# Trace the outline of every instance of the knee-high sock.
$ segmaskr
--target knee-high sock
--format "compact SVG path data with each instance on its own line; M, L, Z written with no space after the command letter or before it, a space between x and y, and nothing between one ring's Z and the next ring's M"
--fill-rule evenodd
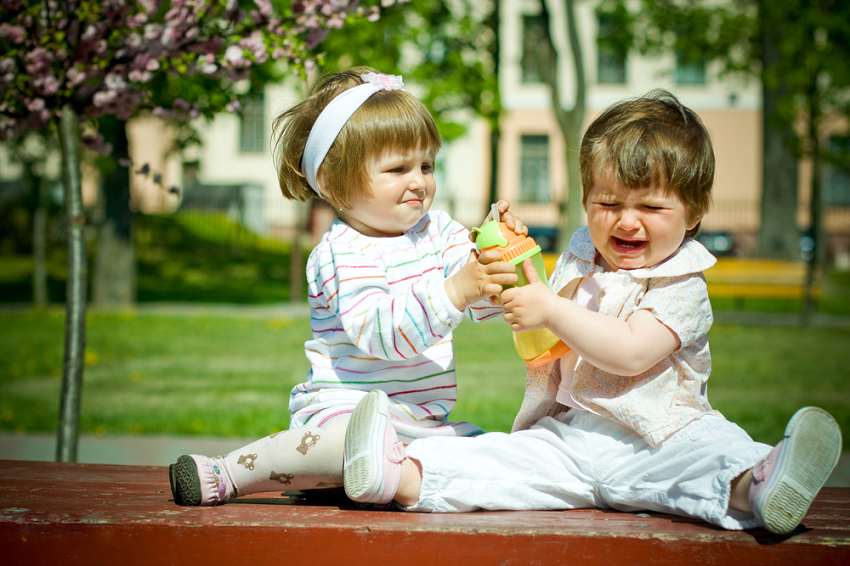
M237 496L261 492L300 490L341 487L343 483L343 450L348 414L334 418L321 428L312 427L287 430L263 438L223 456L213 458L226 472Z

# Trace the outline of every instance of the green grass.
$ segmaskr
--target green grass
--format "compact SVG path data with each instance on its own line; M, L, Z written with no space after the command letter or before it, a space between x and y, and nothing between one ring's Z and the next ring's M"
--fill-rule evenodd
M81 429L88 434L184 434L259 437L288 427L288 399L291 388L303 380L308 369L302 346L310 333L307 320L125 315L90 312ZM801 406L816 404L832 412L850 435L850 371L843 355L850 345L850 330L717 326L710 332L714 367L708 390L712 404L757 439L772 444L778 441L789 417ZM172 216L137 216L135 227L138 263L138 299L141 303L154 301L265 304L289 301L289 245L253 235L221 215L185 213ZM54 309L42 314L0 315L0 431L54 431L57 423L64 338L64 312ZM455 332L460 398L451 418L466 420L492 431L509 431L524 391L525 367L513 350L507 325L495 322L482 325L465 323ZM32 261L19 237L0 231L0 302L31 302ZM850 316L850 273L827 271L817 312ZM63 301L65 289L65 245L53 239L48 254L50 297L55 304ZM745 311L800 313L801 301L747 300ZM735 310L734 301L712 301L715 311ZM26 218L19 214L15 223L24 226Z
M310 332L306 319L131 315L89 313L81 428L87 434L182 434L259 437L288 427L288 399L291 388L303 380L308 368L302 347ZM782 328L718 325L710 333L714 369L709 384L709 397L714 407L748 431L756 440L776 444L789 417L801 406L813 404L829 410L838 420L847 438L850 433L850 368L844 355L850 342L850 329ZM64 316L60 310L42 314L0 315L0 431L55 431L61 382ZM508 326L495 322L478 325L465 321L455 333L460 400L452 414L453 420L466 420L493 431L509 431L524 391L525 367L513 351Z

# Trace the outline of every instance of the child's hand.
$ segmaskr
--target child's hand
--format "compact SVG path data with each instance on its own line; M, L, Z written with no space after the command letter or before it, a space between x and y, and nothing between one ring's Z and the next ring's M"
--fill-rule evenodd
M528 229L519 218L509 211L510 203L505 200L500 200L497 204L501 219L501 221L505 223L508 228L512 230L517 234L528 236ZM487 216L490 218L491 214Z
M512 230L517 234L522 235L528 235L528 229L519 218L513 215L513 213L509 212L510 203L505 200L500 200L497 204L501 221L505 223L508 228ZM492 212L487 215L482 223L482 225L492 220ZM477 232L471 231L470 234L470 240L474 242L477 236Z
M467 264L457 273L446 280L445 288L451 302L459 311L463 311L468 306L486 298L498 296L502 291L502 285L515 285L518 280L514 266L501 260L501 254L495 250L487 250L479 254L477 261L474 254L470 254Z
M545 283L541 281L531 261L527 259L523 263L523 268L528 281L528 285L506 289L501 293L500 298L505 312L504 319L511 327L513 332L522 332L534 330L546 327L549 321L549 316L554 310L554 302L559 298Z

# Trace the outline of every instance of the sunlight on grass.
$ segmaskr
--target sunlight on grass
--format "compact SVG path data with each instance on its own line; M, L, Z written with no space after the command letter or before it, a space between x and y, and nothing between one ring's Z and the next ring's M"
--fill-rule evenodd
M212 436L259 437L289 427L288 404L291 387L303 381L309 368L302 348L310 334L307 319L137 315L89 313L87 355L92 363L85 368L81 425L83 433L110 434L182 434ZM708 393L713 406L750 433L757 440L773 444L781 438L787 419L804 405L819 405L834 414L848 438L850 424L850 371L845 354L850 343L850 330L755 327L718 325L709 334L714 365ZM41 314L0 315L0 430L24 432L55 431L61 384L64 326L64 315L60 310ZM466 321L455 332L459 397L451 419L470 421L489 431L509 431L524 394L525 367L514 351L508 327L499 321L477 324Z

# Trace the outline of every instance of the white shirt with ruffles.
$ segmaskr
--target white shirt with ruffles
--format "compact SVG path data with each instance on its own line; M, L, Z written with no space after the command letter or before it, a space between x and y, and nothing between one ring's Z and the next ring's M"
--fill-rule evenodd
M572 405L615 421L635 431L653 447L692 421L708 414L719 414L710 407L705 388L712 368L707 333L714 319L702 271L716 264L716 259L701 244L688 237L668 259L652 267L606 273L595 262L597 252L585 226L574 233L568 250L561 255L549 282L551 287L562 296L570 297L583 278L604 277L603 291L597 296L597 311L625 321L638 310L647 310L677 335L681 344L677 350L640 375L627 377L610 374L580 359L575 368L569 388ZM527 429L544 416L553 415L566 409L556 399L560 383L560 364L557 360L544 366L528 368L526 394L512 430Z

